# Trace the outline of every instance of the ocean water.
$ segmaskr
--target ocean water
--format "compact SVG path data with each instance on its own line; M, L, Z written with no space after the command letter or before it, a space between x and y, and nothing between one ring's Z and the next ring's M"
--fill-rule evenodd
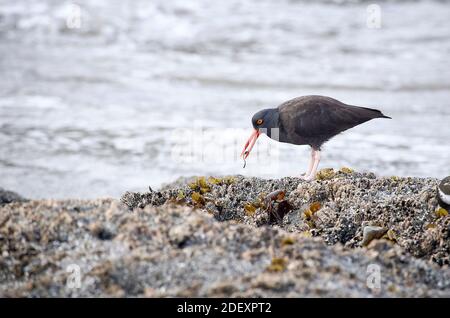
M349 104L378 108L393 120L374 120L352 129L329 141L323 148L321 168L347 166L359 171L372 171L379 175L443 177L450 174L450 3L443 1L377 1L378 8L365 1L228 0L224 1L147 0L137 1L34 1L0 0L0 186L33 198L50 198L119 196L127 190L144 191L149 186L156 188L181 176L240 174L267 177L297 176L307 168L310 148L276 143L264 136L260 138L244 169L239 154L251 131L251 115L262 108L274 107L293 97L311 94L331 96Z

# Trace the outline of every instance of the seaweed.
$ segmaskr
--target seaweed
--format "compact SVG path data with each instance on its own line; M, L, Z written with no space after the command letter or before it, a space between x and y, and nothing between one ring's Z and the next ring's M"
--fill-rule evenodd
M264 199L264 203L266 210L268 214L269 224L277 222L281 222L286 214L293 209L292 205L288 200L284 200L286 194L286 190L276 190L266 195ZM276 207L274 210L274 201L276 203Z
M202 206L205 204L205 200L203 196L198 192L193 192L191 196L192 202L197 205Z
M247 203L244 205L244 209L247 215L251 216L254 215L255 211L256 211L257 207L256 207L251 203Z
M179 190L176 197L176 201L181 202L179 201L184 201L185 197L186 197L185 193L181 190Z
M287 261L283 258L273 258L270 265L266 269L270 272L281 272L285 270L286 269Z
M445 209L441 207L435 211L435 214L438 218L447 216L448 215L448 211Z
M338 171L344 174L351 174L355 171L352 169L347 167L343 167Z
M321 203L316 201L309 205L309 206L303 213L304 217L307 219L312 219L312 218L317 211L321 208Z
M276 222L281 223L284 217L287 213L293 209L293 206L287 200L283 200L277 204L277 209L275 209L271 208L268 212L269 218L269 224L276 223Z
M317 173L316 178L318 180L327 180L332 179L335 175L336 174L333 168L324 168Z
M281 242L282 247L283 246L287 246L292 245L296 242L295 241L292 237L284 237Z

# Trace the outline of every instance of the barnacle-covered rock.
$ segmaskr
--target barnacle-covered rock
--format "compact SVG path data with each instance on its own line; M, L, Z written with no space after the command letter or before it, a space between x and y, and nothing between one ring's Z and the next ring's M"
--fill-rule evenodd
M183 181L178 180L172 185L166 185L162 190L145 193L125 194L122 200L131 208L160 205L172 198L179 198L179 191L183 192L186 199L178 201L202 209L220 221L230 220L254 226L264 226L268 224L280 227L290 232L307 233L311 236L319 237L328 244L340 243L350 248L360 247L363 240L363 230L365 226L381 225L389 230L383 236L416 257L429 259L439 264L446 264L450 251L450 241L443 236L447 233L446 223L450 216L438 208L437 191L438 180L430 178L392 177L377 177L372 173L361 173L348 168L341 168L340 170L324 169L316 181L306 182L298 178L264 179L243 176L223 177L188 178ZM290 207L282 217L276 220L267 213L267 197L272 193L283 195L271 201L275 212L283 200L288 201ZM206 202L202 205L191 199L194 192L199 193ZM189 185L195 183L195 190Z
M413 257L400 246L385 240L372 241L369 249L353 249L339 244L331 246L326 245L323 238L329 225L318 224L316 237L311 237L312 232L286 231L283 223L272 226L255 227L252 220L260 214L268 216L260 207L253 216L245 215L241 204L251 196L244 195L234 203L238 207L235 218L227 222L221 222L207 211L209 205L216 205L210 197L204 207L189 207L192 193L183 188L187 199L183 205L168 203L156 206L148 204L142 208L135 207L132 213L122 204L112 199L82 201L78 200L14 202L0 207L0 285L0 297L315 297L322 296L345 297L412 297L450 297L450 272L434 264ZM429 239L423 248L431 248L436 263L443 266L448 259L444 245L436 251L432 243L434 239L449 240L449 217L437 218L430 212L437 228L431 230ZM367 285L367 269L374 264L379 266L385 288L372 291ZM255 192L271 193L272 187L284 186L288 198L296 185L284 180L283 184L272 184ZM73 273L80 273L80 288L68 288L68 280ZM314 215L320 215L332 206L324 201ZM169 198L178 196L178 191L164 192L160 196ZM221 193L228 193L230 185L223 184L219 186ZM225 194L221 201L215 198L225 208L228 202ZM344 226L344 218L331 215L336 219ZM299 210L287 214L299 215ZM212 193L219 189L210 188ZM232 188L231 195L237 195Z

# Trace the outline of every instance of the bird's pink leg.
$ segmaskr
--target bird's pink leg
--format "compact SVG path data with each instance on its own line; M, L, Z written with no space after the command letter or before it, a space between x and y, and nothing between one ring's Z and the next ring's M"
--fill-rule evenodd
M300 178L304 179L308 178L311 173L313 167L314 161L314 149L311 149L311 156L309 164L308 169L305 173L300 176Z
M312 156L313 160L312 167L309 174L304 176L303 179L307 181L310 181L314 179L316 175L317 170L320 160L320 151L318 150L313 150L312 152Z

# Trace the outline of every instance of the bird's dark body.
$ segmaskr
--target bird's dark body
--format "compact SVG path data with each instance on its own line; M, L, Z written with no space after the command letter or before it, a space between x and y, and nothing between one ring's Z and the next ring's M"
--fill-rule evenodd
M313 149L320 150L321 145L336 135L348 129L375 118L391 118L382 114L379 110L368 108L348 105L329 97L313 95L308 96L297 97L282 104L276 108L263 110L254 115L252 121L254 128L266 128L268 137L279 141L299 145L310 145ZM257 118L265 119L262 125L256 125ZM273 130L270 128L278 128L278 134Z
M440 206L448 211L450 211L450 202L448 202L448 199L445 199L444 196L450 197L450 176L448 176L441 181L437 188L437 196L438 202ZM447 202L443 201L446 200Z
M450 204L448 204L445 202L438 196L438 202L439 206L443 208L448 211L450 210Z

